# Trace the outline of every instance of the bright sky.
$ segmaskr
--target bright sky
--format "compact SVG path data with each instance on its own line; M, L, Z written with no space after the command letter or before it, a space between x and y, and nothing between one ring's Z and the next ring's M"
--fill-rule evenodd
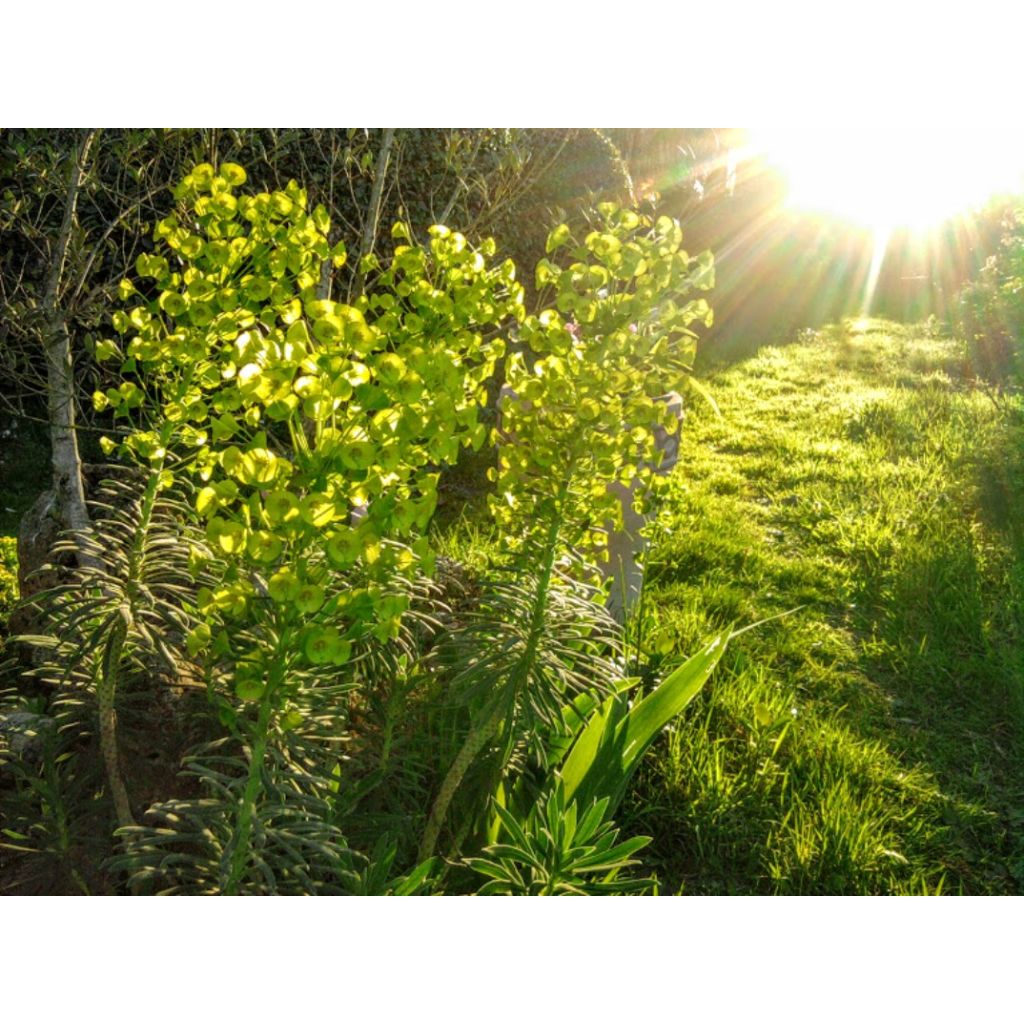
M834 214L882 232L900 226L925 228L982 203L995 193L1006 191L1024 191L1024 132L1009 122L1002 127L964 127L951 122L943 128L844 123L750 130L751 147L784 172L789 182L789 206L798 209Z

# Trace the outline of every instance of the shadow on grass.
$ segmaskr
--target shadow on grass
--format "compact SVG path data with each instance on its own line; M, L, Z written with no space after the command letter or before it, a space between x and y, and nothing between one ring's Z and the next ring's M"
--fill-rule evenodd
M891 548L863 561L855 592L857 631L871 640L862 646L859 662L864 675L882 685L892 711L869 733L908 764L925 765L949 800L942 811L959 845L959 857L952 865L966 891L1021 891L1024 886L1024 821L1019 811L1024 793L1024 630L1024 439L1019 414L1007 410L994 434L964 452L960 494L950 490L922 501L917 515L891 536ZM908 429L908 417L896 415L884 427L886 455L895 459L946 436L923 427L918 433ZM924 393L920 400L935 422L957 411ZM903 407L912 411L918 396L910 395Z

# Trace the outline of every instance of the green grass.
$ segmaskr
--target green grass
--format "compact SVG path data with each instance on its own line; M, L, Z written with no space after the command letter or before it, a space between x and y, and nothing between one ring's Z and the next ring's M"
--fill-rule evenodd
M655 836L645 860L657 868L665 891L696 893L1018 893L1024 884L1024 774L1021 690L1024 668L1024 416L1021 407L975 389L960 378L957 345L922 331L875 321L840 326L785 347L769 348L705 380L723 414L691 408L680 464L665 496L659 539L649 560L646 606L680 656L725 624L747 624L802 606L737 638L700 699L649 757L629 809L628 828Z

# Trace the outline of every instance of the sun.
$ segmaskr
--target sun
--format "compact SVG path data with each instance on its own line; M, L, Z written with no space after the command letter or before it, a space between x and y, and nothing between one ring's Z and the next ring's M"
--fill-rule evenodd
M899 228L925 230L981 204L995 194L1024 191L1024 135L1011 126L967 128L957 125L944 127L899 126L844 124L750 130L750 149L782 172L788 183L787 205L792 209L835 216L873 229L876 234L887 234Z

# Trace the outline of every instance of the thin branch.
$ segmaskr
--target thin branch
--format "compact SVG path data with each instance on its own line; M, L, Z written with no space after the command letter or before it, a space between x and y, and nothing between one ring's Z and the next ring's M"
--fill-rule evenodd
M395 128L385 128L380 150L378 154L371 193L353 284L353 292L357 296L363 291L365 276L362 266L363 259L373 252L380 213L380 208L395 131Z
M437 223L446 225L451 214L461 194L464 190L468 191L468 185L462 175L458 175L455 188ZM481 148L484 138L482 130L476 137L474 148L468 162L468 169L467 173L471 173Z
M91 525L85 499L75 422L74 386L70 339L65 311L58 306L59 286L65 267L76 218L77 202L83 174L96 131L89 130L72 158L63 219L50 271L46 281L42 305L46 321L45 351L48 380L48 408L52 450L53 486L58 513L65 526L81 535L88 535ZM92 555L79 550L79 563L99 568L101 564Z

